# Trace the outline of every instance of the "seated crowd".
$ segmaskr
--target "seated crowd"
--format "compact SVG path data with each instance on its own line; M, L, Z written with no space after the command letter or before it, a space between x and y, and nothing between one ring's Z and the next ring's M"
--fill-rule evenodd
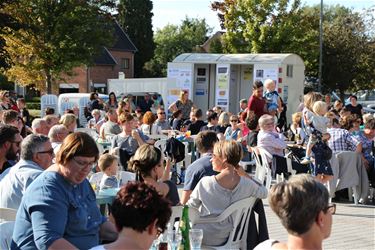
M217 106L207 111L205 121L201 110L189 99L187 91L182 91L179 99L168 107L172 114L172 119L168 120L165 110L157 96L146 95L136 106L131 94L119 102L114 93L110 93L109 103L105 103L93 92L87 107L87 128L98 136L78 130L79 124L77 110L69 110L60 117L47 109L46 116L32 120L22 98L14 102L7 91L0 91L1 106L0 115L0 207L18 210L10 249L119 249L148 249L154 240L166 229L171 213L171 206L186 205L199 211L201 217L218 216L233 203L248 197L257 197L253 210L265 219L262 200L268 196L272 210L277 214L289 234L288 242L282 243L275 240L268 240L259 245L257 249L321 249L323 240L329 236L335 206L328 204L328 192L324 184L332 180L333 172L330 163L331 155L346 151L352 151L360 155L371 186L375 188L375 168L374 153L375 117L364 114L354 95L350 97L351 103L344 107L341 101L336 101L332 107L319 92L310 92L306 94L298 112L291 117L291 125L287 126L282 114L284 107L281 98L275 93L273 80L267 80L265 85L266 91L263 97L263 84L259 81L254 81L253 92L248 101L240 100L240 113L232 114ZM290 177L288 181L278 183L269 190L241 166L241 161L250 161L252 153L257 154L257 147L267 151L266 160L270 168L277 157L284 158L290 141L304 149L299 163L306 165L310 175L303 174ZM169 138L172 131L194 139L197 159L185 168L181 198L175 182L171 181L174 159L165 155L164 149L153 145L162 136ZM218 224L200 224L194 227L203 229L203 244L214 246L224 245L233 227L231 219ZM88 179L96 170L103 173L97 188L101 190L111 188L120 188L109 209L110 218L102 214L96 202L96 189ZM267 223L264 230L257 230L258 238L256 242L247 241L249 249L268 238ZM303 210L310 211L304 224L292 219L301 215L292 208L301 206ZM134 172L134 182L121 182L120 171ZM110 150L101 154L98 147L101 142L110 143ZM313 241L308 235L319 235ZM249 229L248 235L255 233Z

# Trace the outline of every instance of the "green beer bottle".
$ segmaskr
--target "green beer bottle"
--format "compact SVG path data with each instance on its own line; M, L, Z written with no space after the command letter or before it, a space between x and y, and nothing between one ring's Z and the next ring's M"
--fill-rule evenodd
M186 204L183 208L182 217L181 216L179 227L181 232L182 238L181 244L180 245L179 250L190 250L189 232L190 228L189 212L189 208Z

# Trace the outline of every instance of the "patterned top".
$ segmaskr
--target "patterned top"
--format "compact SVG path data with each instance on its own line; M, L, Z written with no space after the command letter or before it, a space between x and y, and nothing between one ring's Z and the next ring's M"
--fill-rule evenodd
M328 128L327 130L331 137L328 142L329 147L332 149L333 153L344 151L355 151L357 146L360 142L350 134L348 130L343 129L339 128Z
M176 104L177 109L182 111L182 119L184 120L189 119L190 112L192 107L193 107L193 102L190 100L186 100L188 101L184 104L179 100L177 100L175 104Z
M359 133L354 136L358 141L362 143L362 153L365 159L370 162L373 162L372 149L372 140L368 139L364 134L363 131L360 131Z

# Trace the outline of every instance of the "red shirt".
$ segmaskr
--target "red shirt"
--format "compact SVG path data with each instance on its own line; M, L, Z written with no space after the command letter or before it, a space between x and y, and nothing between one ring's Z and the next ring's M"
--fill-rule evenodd
M266 101L262 98L255 97L254 95L251 95L248 101L248 110L254 111L254 112L257 116L259 119L262 115L266 114Z

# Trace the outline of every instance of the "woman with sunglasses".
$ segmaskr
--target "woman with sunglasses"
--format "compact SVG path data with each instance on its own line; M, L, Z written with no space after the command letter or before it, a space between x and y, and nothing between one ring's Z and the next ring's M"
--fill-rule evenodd
M335 214L336 208L335 204L329 204L329 196L328 191L324 185L311 176L306 174L293 175L287 182L281 182L271 187L269 195L269 203L271 208L280 219L282 224L288 232L288 242L281 242L271 239L263 242L257 246L254 250L285 249L313 249L317 250L322 249L322 241L330 236L332 224L332 215Z
M241 129L239 125L239 118L237 115L233 115L231 116L230 117L230 126L228 127L227 128L224 134L225 139L228 140L232 140L239 141L239 143L242 139L242 133Z
M119 237L115 242L105 245L100 245L91 249L92 250L129 249L149 249L153 241L159 237L160 233L163 233L171 216L171 210L169 201L161 196L155 189L145 183L135 182L131 182L121 188L112 204L111 209L112 215L115 221L116 228L119 232Z
M11 104L10 95L9 91L3 90L1 91L0 92L0 111L7 110L11 108Z
M169 158L166 159L166 165L164 169L164 160L161 151L157 148L151 145L145 144L138 148L134 155L128 163L128 168L133 169L136 174L136 180L143 182L155 188L158 192L161 195L169 200L173 206L177 205L180 201L176 185L169 180L169 175L171 168L171 162Z
M99 152L95 142L88 134L77 132L67 136L56 156L56 163L43 172L39 177L30 184L24 195L19 208L16 219L12 238L11 249L88 249L98 245L100 240L114 241L117 237L117 233L114 225L102 216L96 204L96 199L95 194L90 184L86 178L93 166L97 161Z

